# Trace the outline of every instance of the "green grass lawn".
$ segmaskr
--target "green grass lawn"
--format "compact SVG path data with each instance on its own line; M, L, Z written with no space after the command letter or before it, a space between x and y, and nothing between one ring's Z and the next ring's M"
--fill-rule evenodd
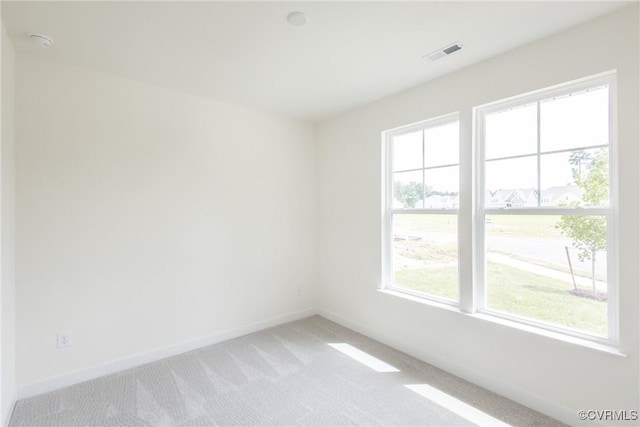
M559 222L559 216L535 215L491 215L487 217L485 226L487 235L508 236L520 237L557 238L566 238L561 231L554 226Z
M568 292L573 286L567 283L492 262L487 264L487 306L492 309L528 318L603 335L607 335L607 303L575 296ZM395 272L394 279L397 286L454 300L458 300L457 275L457 267L435 267L420 269L404 269Z
M565 282L495 263L488 263L487 280L487 304L489 308L510 313L529 318L604 335L607 335L607 303L573 295L568 292L573 286Z
M493 252L508 256L514 259L526 262L543 267L549 268L554 270L570 274L571 271L569 267L546 261L534 258L526 257L511 253L507 253L499 251L491 251ZM580 270L574 267L574 271L573 272L576 277L581 277L591 279L591 273L589 272ZM607 282L607 277L603 274L596 274L596 280ZM578 287L582 287L579 284Z
M490 261L487 265L487 308L523 317L603 335L607 335L607 303L577 296L568 292L574 287L569 283ZM397 269L394 274L394 282L396 286L453 300L458 301L457 268L457 246L455 239L439 241L411 238L425 232L455 233L457 229L457 215L394 215L394 233L402 238L394 242L394 251L398 257ZM486 226L488 235L541 238L558 238L563 236L555 226L560 216L534 216L492 215ZM549 264L543 266L562 271L558 266ZM515 257L524 261L532 263L530 259Z
M396 271L394 277L395 285L401 287L419 292L421 292L456 301L458 300L458 271L456 266L451 267L428 268L422 269L407 269Z
M441 214L426 215L410 214L396 214L394 217L394 232L397 234L407 234L419 232L432 232L457 233L457 215Z
M492 215L487 218L485 226L488 235L502 236L552 238L565 238L560 230L555 227L559 220L560 216L534 215ZM394 219L394 233L399 234L404 234L428 232L457 233L457 216L445 214L422 215L416 214L395 214Z

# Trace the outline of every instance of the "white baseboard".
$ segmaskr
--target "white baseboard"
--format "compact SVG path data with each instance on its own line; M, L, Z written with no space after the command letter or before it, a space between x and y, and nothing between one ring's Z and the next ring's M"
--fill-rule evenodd
M569 425L574 425L579 421L575 410L559 405L540 396L535 395L486 375L479 371L465 368L412 346L380 333L352 320L325 309L318 308L317 314L343 326L353 330L443 370L530 408L549 416ZM579 424L583 425L599 425L586 421Z
M130 356L95 366L52 377L36 382L18 387L17 394L18 399L22 399L52 391L93 379L152 362L238 337L317 314L315 307L303 310L230 329L218 332L211 335L187 341L174 345Z
M275 326L318 314L345 327L353 330L457 376L570 425L575 425L577 420L575 411L523 390L485 375L478 371L459 366L429 353L378 332L352 320L325 309L308 308L304 310L272 318L220 332L193 340L116 360L92 367L53 377L37 382L18 387L17 398L22 399L48 392L145 364L245 335ZM597 425L597 424L585 422L580 425ZM8 423L8 418L4 424Z

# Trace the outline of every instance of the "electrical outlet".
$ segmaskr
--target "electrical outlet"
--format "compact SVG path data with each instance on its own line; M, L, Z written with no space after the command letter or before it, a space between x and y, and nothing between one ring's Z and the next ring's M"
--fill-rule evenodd
M70 347L72 343L71 340L71 336L69 332L61 332L57 334L57 348L61 348Z

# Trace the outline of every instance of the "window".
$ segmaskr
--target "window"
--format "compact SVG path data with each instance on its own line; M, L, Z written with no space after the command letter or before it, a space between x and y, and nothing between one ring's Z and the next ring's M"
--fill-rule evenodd
M478 251L478 267L482 299L477 306L486 312L540 325L552 329L558 328L575 333L609 337L614 333L609 315L612 310L612 272L608 270L613 254L613 204L610 199L611 192L610 167L611 149L610 78L599 78L476 109L480 163L477 178L482 188L479 200L477 233L481 235Z
M450 303L457 301L459 296L458 281L458 242L459 168L459 126L457 115L450 115L385 133L387 160L387 203L386 212L387 284L392 288L405 292L426 296Z
M618 334L615 253L616 184L614 94L615 72L597 76L474 108L475 140L459 141L460 126L457 114L443 117L388 131L383 134L385 146L384 286L416 296L460 306L466 312L476 312L594 341L616 343ZM474 153L475 170L460 171L459 147ZM466 248L461 262L458 256L459 247ZM461 124L471 133L471 121ZM466 184L460 193L461 175ZM458 211L462 199L464 210ZM460 283L459 277L470 278Z

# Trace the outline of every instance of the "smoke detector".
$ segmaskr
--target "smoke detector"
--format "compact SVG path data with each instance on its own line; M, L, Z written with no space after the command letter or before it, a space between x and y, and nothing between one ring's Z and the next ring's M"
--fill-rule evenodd
M439 49L428 54L423 57L433 62L439 59L443 58L456 52L462 49L462 45L458 42L452 44Z
M28 36L30 40L33 44L38 46L42 48L47 48L51 46L54 42L52 38L44 34L36 33L29 33Z
M308 20L308 19L307 15L303 12L297 11L296 11L289 13L287 16L287 21L292 25L297 26L301 26L306 24Z

